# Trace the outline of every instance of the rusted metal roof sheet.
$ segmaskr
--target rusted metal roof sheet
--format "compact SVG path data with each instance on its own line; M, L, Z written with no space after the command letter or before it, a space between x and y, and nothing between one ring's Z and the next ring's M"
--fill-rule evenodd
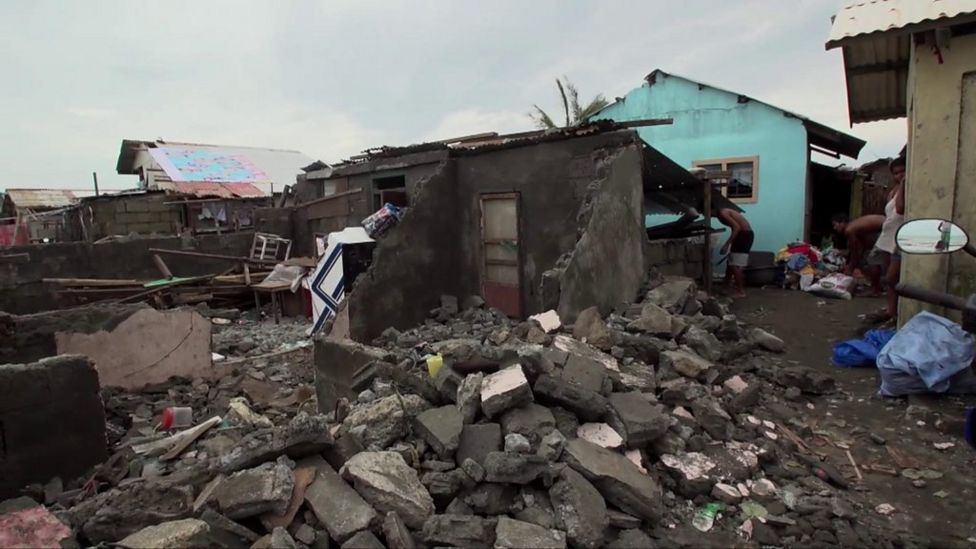
M259 198L268 197L267 193L250 183L227 183L205 182L173 182L171 183L161 183L160 186L179 194L203 198L215 197L220 198Z
M898 31L908 33L933 28L940 25L945 20L971 16L976 20L976 0L856 0L847 3L834 18L830 36L826 44L828 49L842 45L851 39L879 33Z
M40 209L53 209L67 207L78 203L79 199L72 191L61 189L7 189L6 194L17 208Z
M849 115L851 123L868 122L907 116L907 80L913 33L948 25L976 21L976 0L856 0L845 5L835 17L826 49L842 47L847 84Z

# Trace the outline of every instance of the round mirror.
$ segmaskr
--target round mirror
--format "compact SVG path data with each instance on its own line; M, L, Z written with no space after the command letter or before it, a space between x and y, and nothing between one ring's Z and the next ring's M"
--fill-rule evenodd
M896 236L897 246L903 254L943 254L952 253L961 249L968 244L969 238L966 232L960 227L949 221L941 219L920 219L907 222L900 227Z

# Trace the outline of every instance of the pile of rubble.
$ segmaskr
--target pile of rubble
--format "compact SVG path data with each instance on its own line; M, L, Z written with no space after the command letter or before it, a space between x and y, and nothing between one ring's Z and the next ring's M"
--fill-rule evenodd
M133 427L115 444L124 447L83 485L69 492L37 494L81 543L115 542L124 547L244 546L259 547L476 547L624 547L730 545L892 545L892 538L859 514L845 476L806 447L795 417L809 405L808 396L832 391L832 380L802 367L769 367L763 353L783 351L783 341L762 330L741 325L720 302L698 291L689 279L658 280L639 304L622 308L605 319L594 308L583 312L572 327L561 327L554 312L517 324L475 299L445 298L424 325L401 333L390 329L375 342L374 357L355 375L356 398L318 404L309 390L282 386L259 402L244 383L277 367L271 363L213 387L191 384L165 390L170 403L188 389L207 413L223 411L223 417L195 417L198 425L166 438L133 436ZM108 421L134 412L118 404ZM146 417L158 410L144 409L135 416ZM229 397L235 388L249 398Z

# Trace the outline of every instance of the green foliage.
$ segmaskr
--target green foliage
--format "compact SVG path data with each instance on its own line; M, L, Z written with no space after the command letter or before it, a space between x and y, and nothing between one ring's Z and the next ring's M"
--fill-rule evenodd
M581 105L577 88L564 75L561 81L557 77L556 82L560 95L564 111L565 121L563 126L558 126L549 114L537 105L533 105L533 111L528 114L538 128L545 129L552 129L560 127L568 127L582 125L591 117L606 107L609 103L602 94L597 94L586 106Z

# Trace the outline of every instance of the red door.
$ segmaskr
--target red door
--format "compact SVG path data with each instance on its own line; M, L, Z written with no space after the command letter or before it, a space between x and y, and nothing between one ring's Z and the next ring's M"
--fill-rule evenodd
M522 310L520 286L519 221L519 193L506 193L504 194L485 194L481 196L481 214L483 268L481 274L483 289L483 297L488 305L499 309L510 317L521 318Z

